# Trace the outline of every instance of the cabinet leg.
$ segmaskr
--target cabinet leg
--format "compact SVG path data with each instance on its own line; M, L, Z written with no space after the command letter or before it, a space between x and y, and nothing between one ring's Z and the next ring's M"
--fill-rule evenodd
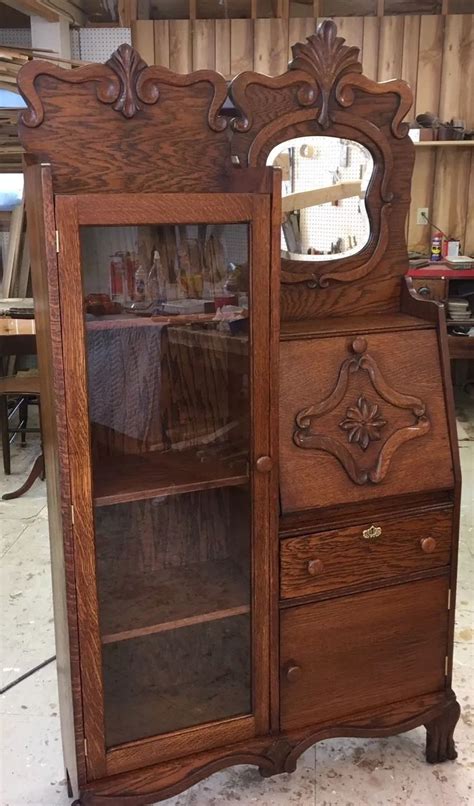
M448 703L440 714L430 722L425 725L427 733L426 752L426 759L428 763L439 763L448 760L453 760L457 758L457 754L453 737L454 731L460 715L460 705L454 698Z

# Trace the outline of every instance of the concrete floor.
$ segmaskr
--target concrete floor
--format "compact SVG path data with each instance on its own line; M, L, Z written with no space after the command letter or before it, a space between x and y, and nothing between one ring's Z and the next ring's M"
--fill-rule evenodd
M473 694L474 554L473 503L474 477L474 404L462 402L458 410L458 430L464 481L454 673L454 687L463 710L456 732L458 760L437 766L427 765L424 760L425 731L421 728L400 736L384 740L327 740L308 750L302 757L294 774L263 780L253 768L239 767L218 773L177 797L165 802L169 806L240 806L257 803L261 806L356 806L396 804L414 806L457 806L474 802L474 751L473 712L469 701ZM47 514L44 483L38 481L27 495L18 500L0 503L1 603L1 687L55 653L50 578ZM65 806L70 803L66 791L59 728L56 670L54 662L0 697L1 736L0 803L4 806ZM38 451L38 443L32 436L25 451L15 446L12 453L13 474L6 479L0 470L0 494L19 486Z

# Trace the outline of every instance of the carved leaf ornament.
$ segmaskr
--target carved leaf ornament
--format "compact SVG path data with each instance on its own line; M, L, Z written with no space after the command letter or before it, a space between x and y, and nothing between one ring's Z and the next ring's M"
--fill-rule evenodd
M386 382L374 358L367 353L367 340L358 336L352 343L353 356L344 360L340 368L336 384L330 395L319 403L299 411L295 418L296 427L292 438L297 447L308 450L322 450L334 456L340 463L351 480L358 485L381 482L387 474L394 454L403 443L422 436L430 430L431 424L426 414L426 407L421 399L397 391ZM367 372L375 392L385 401L398 408L410 410L414 418L414 424L395 430L384 442L372 466L368 469L361 467L349 448L338 439L313 430L313 421L325 414L334 410L340 405L347 391L350 375L361 371ZM381 415L378 404L371 404L364 396L360 396L355 406L349 407L339 426L346 434L350 444L357 444L364 452L371 442L381 440L381 431L388 423Z

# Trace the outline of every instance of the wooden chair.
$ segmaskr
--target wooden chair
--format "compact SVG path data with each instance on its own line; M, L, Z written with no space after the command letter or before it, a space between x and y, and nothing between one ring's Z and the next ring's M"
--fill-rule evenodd
M38 375L32 376L12 376L0 377L0 398L6 401L7 395L23 396L34 395L39 397L40 393L40 380ZM42 449L40 455L36 458L32 468L24 484L16 490L2 495L2 500L10 500L21 496L29 490L37 478L44 479L44 458ZM4 424L2 430L2 438L5 452L5 445ZM8 431L7 429L6 439L9 449Z

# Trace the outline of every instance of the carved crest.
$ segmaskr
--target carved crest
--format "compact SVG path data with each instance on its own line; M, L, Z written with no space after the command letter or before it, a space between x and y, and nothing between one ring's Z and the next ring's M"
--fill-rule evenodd
M106 63L118 76L120 83L120 91L117 99L113 106L114 110L121 112L127 118L133 117L137 111L141 109L137 87L139 77L141 72L147 68L147 64L142 60L138 52L128 44L122 44L113 54ZM158 93L154 100L158 100Z
M293 59L289 65L289 70L300 70L309 74L315 79L320 89L322 98L321 110L317 119L323 129L329 128L329 99L331 90L340 76L347 73L362 73L362 66L358 59L360 50L356 47L346 46L343 38L337 36L337 28L333 20L326 20L319 25L316 33L307 38L307 43L297 43L292 46Z
M423 435L429 431L431 424L426 414L426 407L421 399L396 391L386 382L374 358L367 353L367 340L358 336L352 343L353 356L344 360L340 368L338 379L332 392L326 399L297 413L295 418L296 426L293 437L295 444L300 448L312 450L322 450L334 456L341 464L352 481L358 485L381 482L387 474L393 455L403 443ZM414 417L414 424L394 430L383 444L372 466L368 469L361 467L353 453L340 441L323 433L313 432L312 421L337 408L342 402L348 388L350 376L360 371L367 371L374 390L381 398L395 407L411 410ZM360 395L356 407L350 407L339 427L348 432L349 443L358 443L364 451L371 441L380 439L380 429L389 424L380 415L377 405L370 405L364 397Z

